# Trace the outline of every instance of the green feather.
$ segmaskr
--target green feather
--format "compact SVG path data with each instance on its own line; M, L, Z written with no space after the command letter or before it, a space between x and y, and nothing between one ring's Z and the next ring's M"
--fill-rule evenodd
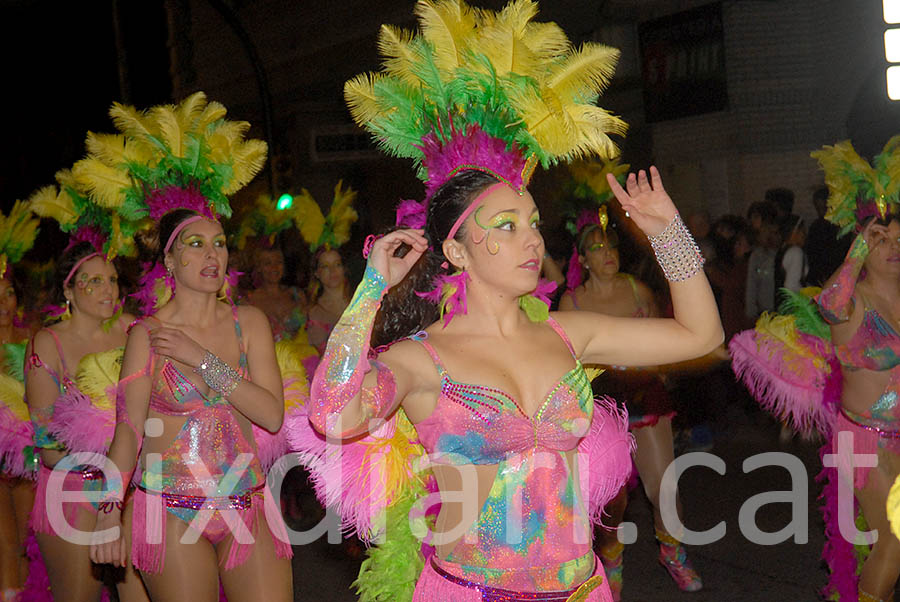
M779 307L779 313L783 315L793 315L795 319L795 325L799 331L831 342L831 330L819 312L817 304L814 299L801 292L795 292L782 288L783 301Z
M520 308L524 311L531 322L539 323L547 321L549 317L549 309L547 304L531 294L527 294L519 297L518 302Z
M417 485L403 495L386 510L386 540L378 546L374 546L367 551L367 559L363 561L357 580L352 585L359 595L359 602L411 602L416 583L424 566L424 560L420 552L421 542L413 533L410 526L409 513L414 503L426 494L424 487Z
M7 343L2 345L4 357L4 369L8 375L24 383L24 367L26 348L27 342L20 343Z

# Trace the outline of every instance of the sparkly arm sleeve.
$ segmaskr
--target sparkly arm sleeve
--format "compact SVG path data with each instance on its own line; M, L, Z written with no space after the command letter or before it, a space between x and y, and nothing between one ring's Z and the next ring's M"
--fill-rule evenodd
M395 408L396 389L394 376L388 367L374 359L369 360L370 340L375 316L387 287L384 277L370 265L352 299L331 334L312 383L310 394L310 420L316 429L328 435L344 438L367 432L370 419L387 417ZM363 380L374 370L374 378Z
M864 237L860 233L853 242L843 263L836 274L832 276L818 297L818 303L821 313L827 322L836 324L846 321L852 312L854 307L853 295L856 283L869 251L868 245Z

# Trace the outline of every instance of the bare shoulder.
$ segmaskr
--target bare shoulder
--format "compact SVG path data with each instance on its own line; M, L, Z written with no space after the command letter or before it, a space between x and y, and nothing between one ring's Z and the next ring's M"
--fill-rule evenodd
M597 313L592 311L561 311L551 312L551 316L560 326L571 341L576 353L580 357L588 344L603 327L603 323L610 318L604 314Z
M411 339L402 339L392 344L378 355L379 360L395 370L401 370L409 375L416 382L427 380L429 375L438 375L431 359L423 345Z
M251 324L256 324L262 322L268 324L268 320L264 313L257 307L253 305L237 305L237 312L238 318L242 323L246 321L248 325Z
M44 362L57 359L58 354L53 337L50 331L51 326L40 329L34 335L28 346L28 352L36 354Z

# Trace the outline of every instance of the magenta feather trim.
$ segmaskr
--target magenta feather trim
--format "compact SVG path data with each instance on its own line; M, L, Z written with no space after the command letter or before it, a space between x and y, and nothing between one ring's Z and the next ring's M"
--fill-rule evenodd
M582 231L586 226L591 225L601 226L600 218L597 209L585 209L580 211L576 219L575 228L577 233L582 233Z
M467 311L466 287L469 277L465 270L454 274L444 274L436 276L434 280L434 288L427 292L415 292L416 295L433 303L440 305L440 314L444 321L444 328L448 325L454 316L458 314L466 315Z
M541 278L540 278L537 286L531 295L535 297L546 304L549 309L552 303L551 297L555 292L558 286L556 282Z
M823 394L830 372L816 365L811 357L801 356L776 339L762 336L755 330L748 330L734 335L729 344L733 370L738 378L745 384L754 398L764 409L778 418L786 421L796 431L807 438L817 431L826 437L831 435L837 410L824 402ZM797 336L799 342L811 350L813 357L827 358L834 354L826 341L802 333Z
M216 219L208 201L197 188L191 186L185 187L169 186L164 188L154 190L147 195L146 202L149 212L149 217L154 221L158 222L161 217L174 210L183 209L191 210L210 219Z
M68 243L64 250L65 253L81 242L86 242L90 243L94 250L102 253L107 242L108 238L106 233L96 226L89 225L77 228L74 232L70 233Z
M60 317L66 313L66 306L53 305L51 304L44 306L41 311L49 317L54 318Z
M517 191L524 190L523 173L527 162L520 148L514 145L508 149L506 141L491 136L475 125L468 125L468 130L454 134L448 142L442 142L433 131L424 137L419 148L424 156L422 163L427 171L428 177L426 184L426 199L430 200L438 188L458 173L466 169L480 170L490 174Z
M22 421L6 406L0 403L0 466L3 470L3 474L16 478L34 478L33 474L26 470L25 448L33 444L33 427L30 421Z
M632 467L631 456L635 447L634 439L629 431L627 410L618 407L615 401L607 396L595 399L592 421L588 433L578 444L578 467L582 498L588 502L588 512L593 523L600 525L605 505L616 496L629 479Z
M371 453L371 446L380 444L396 434L396 415L372 433L357 439L326 444L324 436L314 430L309 421L306 407L294 410L287 420L289 424L288 434L290 449L299 454L302 464L307 467L317 497L322 505L336 511L342 519L342 528L345 532L354 534L367 543L380 534L376 528L376 519L384 514L390 500L394 499L397 492L387 491L383 477L384 466L379 463L379 453Z
M159 294L159 287L164 284L168 289L174 291L174 279L168 272L162 263L158 262L151 265L148 263L142 264L143 274L139 280L139 289L130 295L138 301L143 315L151 315L157 311L160 299Z
M48 431L71 452L92 452L105 455L107 453L115 431L116 413L114 406L104 410L94 405L89 397L74 387L70 387L68 391L59 397L54 405L54 410ZM110 398L115 400L115 393L111 392Z
M49 576L34 533L29 531L25 544L25 550L28 563L28 576L24 588L15 600L19 602L55 602L50 590Z
M840 478L836 467L826 467L816 476L816 481L824 483L822 493L819 498L823 502L821 510L825 527L825 540L821 557L828 567L829 573L828 583L822 591L823 599L831 600L854 601L858 599L859 566L854 546L841 535L839 523L838 498L838 482ZM832 453L832 444L830 440L820 449L820 457ZM854 497L853 505L854 511L854 519L858 509L858 503Z
M272 433L254 424L252 428L257 447L259 458L264 470L268 471L274 463L290 451L288 432L308 421L306 410L299 408L304 408L308 402L308 397L297 392L295 378L285 378L283 382L286 409L282 426L276 433ZM293 398L294 395L300 399Z
M568 290L573 290L579 286L580 286L583 280L583 270L579 255L576 247L573 244L573 249L569 261L566 276L566 284Z
M225 276L223 286L225 296L228 301L233 304L236 302L236 294L239 290L239 282L244 273L233 269L227 269ZM173 283L173 291L174 289L174 281Z
M426 204L413 200L404 200L399 203L396 212L396 218L395 225L399 227L408 228L421 229L425 227L427 214Z

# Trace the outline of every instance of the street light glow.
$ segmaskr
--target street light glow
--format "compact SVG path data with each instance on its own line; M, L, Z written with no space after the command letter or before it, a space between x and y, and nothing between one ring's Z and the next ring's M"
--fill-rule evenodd
M888 97L892 100L900 100L900 66L892 66L887 69L887 87Z
M885 23L892 24L900 23L900 0L883 0L883 10Z
M293 196L287 193L283 193L279 198L276 205L277 210L284 210L288 209L292 206L293 200Z
M885 55L887 61L891 63L900 63L900 28L895 28L886 30L884 35Z

